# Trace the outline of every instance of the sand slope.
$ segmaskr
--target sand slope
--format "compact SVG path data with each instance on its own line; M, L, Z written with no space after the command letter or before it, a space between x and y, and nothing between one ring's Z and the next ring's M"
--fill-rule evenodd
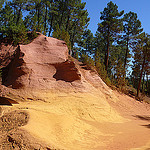
M130 102L136 106L136 108L132 107L128 114L126 108L130 105L123 104L120 100L116 98L116 102L112 101L110 97L109 100L106 95L97 90L97 91L90 93L49 93L39 93L45 97L49 97L49 99L45 99L45 101L37 101L23 102L18 105L12 106L16 109L25 109L29 113L30 117L28 124L22 127L24 129L37 139L44 142L49 145L59 149L74 150L102 150L100 149L109 150L125 150L135 148L139 148L147 145L144 149L148 148L150 140L150 129L143 125L149 124L148 120L142 120L135 116L135 113L142 116L148 116L150 111L148 105L145 106L126 96L118 94L121 99L126 98L126 103ZM142 106L142 111L138 113L138 109Z

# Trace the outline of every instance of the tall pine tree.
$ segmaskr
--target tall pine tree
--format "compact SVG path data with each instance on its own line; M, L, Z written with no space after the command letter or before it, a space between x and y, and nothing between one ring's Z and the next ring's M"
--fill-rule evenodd
M123 20L124 18L124 30L123 30L124 32L123 39L126 44L126 50L124 62L124 69L126 69L127 61L130 51L130 50L132 47L134 43L136 36L141 32L142 32L143 29L141 27L141 23L139 19L137 19L137 14L133 12L129 11L131 12L125 14Z
M98 31L101 32L106 40L106 47L105 56L105 60L106 72L108 69L108 64L109 56L110 46L113 41L114 43L114 40L119 32L122 30L122 22L120 18L123 15L124 11L119 12L118 10L118 6L111 1L107 4L107 7L103 9L105 10L104 11L100 13L102 14L101 15L100 20L102 20L102 22L98 24Z
M139 95L139 90L140 92L142 78L144 71L146 68L146 61L150 62L148 61L150 61L149 56L150 58L150 38L148 34L143 33L139 35L137 41L136 46L133 50L134 54L134 62L133 71L135 71L135 68L139 68L137 69L136 70L138 78L137 93L137 98Z

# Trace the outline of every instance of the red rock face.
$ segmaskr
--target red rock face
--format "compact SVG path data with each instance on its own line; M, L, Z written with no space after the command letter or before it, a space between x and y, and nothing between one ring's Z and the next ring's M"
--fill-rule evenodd
M6 67L12 60L14 57L14 53L17 47L13 47L12 45L8 45L2 44L0 47L0 68Z
M2 82L5 86L14 88L15 89L23 88L27 87L36 88L41 89L39 88L44 88L48 89L54 86L56 86L56 82L57 80L61 80L67 82L72 82L76 80L80 80L81 79L81 75L79 74L78 70L75 66L74 62L72 62L68 61L68 49L64 41L58 40L54 38L48 37L43 36L45 35L40 35L35 39L34 38L33 42L27 45L20 45L16 50L14 54L14 57L9 64L8 66L3 69L3 78Z
M54 38L43 36L45 35L39 35L33 42L27 45L22 45L20 46L21 52L25 53L24 60L27 64L50 64L61 63L67 60L68 58L68 49L64 41L59 40Z
M11 86L13 88L19 88L23 87L23 83L18 80L19 78L27 73L27 71L23 69L24 62L23 58L24 54L20 52L20 48L18 47L15 52L14 57L7 67L6 66L3 70L3 74L2 83L6 86Z

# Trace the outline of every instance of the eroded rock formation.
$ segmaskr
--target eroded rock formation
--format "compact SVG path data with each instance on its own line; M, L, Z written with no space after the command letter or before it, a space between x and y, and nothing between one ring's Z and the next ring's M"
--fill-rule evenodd
M5 44L1 44L0 47L0 68L6 67L12 60L14 58L15 52L15 51L17 47L15 47L11 45Z
M14 89L18 89L27 87L34 88L43 88L50 89L56 85L54 82L58 80L60 80L68 82L72 82L76 80L80 80L81 79L81 75L76 67L74 62L68 60L68 49L64 41L58 40L54 38L43 36L45 35L39 35L33 42L27 45L21 45L17 47L13 53L12 57L9 60L8 57L9 49L7 53L7 55L2 55L1 58L2 65L3 63L5 67L3 70L2 84L8 87L12 87ZM2 62L3 59L4 62Z

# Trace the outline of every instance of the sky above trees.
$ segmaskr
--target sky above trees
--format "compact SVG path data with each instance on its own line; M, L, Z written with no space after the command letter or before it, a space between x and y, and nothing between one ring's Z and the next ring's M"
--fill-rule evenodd
M112 2L117 4L118 8L119 11L124 10L126 14L127 13L130 11L137 13L138 17L139 20L141 21L144 32L149 33L150 35L150 26L149 28L150 20L150 8L149 10L150 5L150 1L148 0L112 0ZM89 14L90 19L90 23L88 28L95 34L95 33L97 29L97 25L100 21L100 12L102 12L105 6L106 8L107 4L110 0L83 0L81 1L86 2L86 8Z

